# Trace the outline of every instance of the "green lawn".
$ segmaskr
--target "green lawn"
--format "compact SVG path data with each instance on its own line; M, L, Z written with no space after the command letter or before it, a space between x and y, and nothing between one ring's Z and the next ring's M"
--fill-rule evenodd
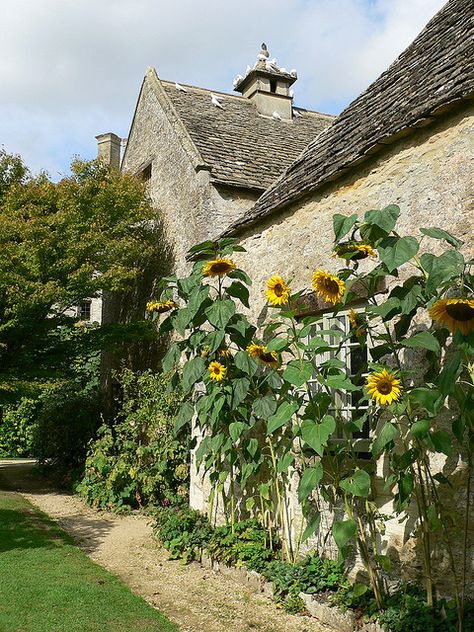
M134 595L121 581L93 562L73 544L72 539L59 529L45 516L19 495L0 493L0 632L137 632L144 631L177 632L178 628L140 598Z

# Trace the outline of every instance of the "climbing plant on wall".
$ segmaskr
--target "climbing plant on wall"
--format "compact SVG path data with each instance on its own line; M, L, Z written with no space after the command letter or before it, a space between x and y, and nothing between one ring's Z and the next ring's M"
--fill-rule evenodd
M470 484L474 443L474 305L473 260L466 261L461 252L462 241L439 228L421 228L418 236L402 236L395 230L400 210L394 205L366 212L365 217L334 215L334 257L343 262L338 272L328 272L324 261L313 272L310 289L295 289L283 270L271 271L265 291L270 314L260 327L248 317L250 277L235 262L243 248L233 239L203 242L190 250L195 265L185 279L172 276L164 280L161 294L148 307L149 313L160 320L160 331L178 334L163 361L164 371L174 371L173 383L190 396L179 409L175 431L194 418L204 437L197 451L197 461L212 483L211 518L220 497L229 523L234 525L236 513L251 512L265 525L270 540L278 528L284 541L283 553L289 561L297 560L300 544L318 532L322 507L335 509L332 536L344 558L355 541L379 606L383 608L392 559L379 546L385 518L376 504L377 462L383 462L386 491L392 494L393 512L402 520L414 515L409 528L421 544L427 604L434 604L434 546L443 546L449 560L458 609L461 615L467 576ZM295 523L289 510L288 489L295 479L305 521L294 538ZM455 478L463 480L462 501L455 509L449 504ZM364 360L352 372L346 358L340 359L348 346ZM338 319L344 313L349 327L323 329L329 318ZM307 308L309 297L319 297L319 309L310 313ZM365 454L357 448L356 437L366 432ZM462 546L462 564L455 562L454 547Z

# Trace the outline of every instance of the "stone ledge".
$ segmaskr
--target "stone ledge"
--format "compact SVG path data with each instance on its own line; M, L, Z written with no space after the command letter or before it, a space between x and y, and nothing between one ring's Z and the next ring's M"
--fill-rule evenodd
M342 612L335 606L328 605L326 598L300 592L299 597L303 600L308 614L335 632L372 632L383 632L383 628L378 623L366 623L358 627L355 615L350 611ZM249 570L244 566L239 568L226 565L214 560L202 550L199 560L202 566L213 570L233 580L254 592L262 594L269 599L273 599L273 584L265 579L263 575L253 570Z

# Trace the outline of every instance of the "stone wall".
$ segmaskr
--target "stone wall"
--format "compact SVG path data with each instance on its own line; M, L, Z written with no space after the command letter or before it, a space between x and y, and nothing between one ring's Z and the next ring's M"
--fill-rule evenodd
M154 71L150 70L146 75L138 103L122 167L123 170L139 174L151 165L151 175L148 181L149 192L153 204L165 221L169 240L173 246L178 274L187 270L185 253L192 245L216 236L226 228L238 217L253 205L259 195L250 190L218 187L212 185L209 173L180 120L176 116Z
M252 318L256 319L265 315L265 282L272 274L280 274L286 279L292 279L293 291L310 287L312 272L319 267L336 270L338 263L330 257L333 239L332 218L334 213L363 215L367 210L381 208L391 203L400 205L399 231L403 234L417 234L420 227L435 226L449 230L465 242L465 255L474 256L474 111L472 107L454 114L394 145L349 175L288 208L247 229L241 237L241 243L248 251L235 257L240 267L249 273L253 280L251 292ZM386 551L399 562L406 578L417 577L421 568L415 540L408 537L408 529L414 522L401 523L395 518L388 521L383 543ZM447 467L456 473L457 486L452 495L452 508L465 505L466 470L462 463L448 463L444 455L438 455L437 469ZM375 498L380 509L391 514L390 498L384 491L384 462L379 460L374 487ZM206 510L206 485L194 470L191 483L191 503L196 508ZM441 572L441 588L450 593L448 561L445 557L437 561ZM295 493L290 502L296 525L301 516ZM431 249L441 248L439 242L425 238ZM360 570L360 565L355 564L354 575ZM474 533L471 529L470 538L472 544ZM458 562L461 549L455 555ZM474 567L470 575L474 581Z

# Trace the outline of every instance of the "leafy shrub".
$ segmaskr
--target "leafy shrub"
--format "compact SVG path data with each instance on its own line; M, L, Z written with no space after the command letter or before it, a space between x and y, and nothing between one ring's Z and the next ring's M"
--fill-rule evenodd
M183 505L164 507L157 510L156 514L155 533L163 545L170 553L170 559L182 558L185 563L189 562L197 558L200 552L207 547L212 535L212 530L207 517Z
M72 381L61 385L48 387L40 397L40 404L33 431L32 450L34 454L43 464L48 464L66 483L71 474L82 469L87 451L87 447L90 440L94 435L100 422L100 401L96 391L78 388L77 384Z
M432 608L427 605L422 588L414 584L407 584L388 597L385 608L382 612L376 614L377 619L382 626L391 632L455 632L459 629L457 612L455 603L440 599ZM466 632L474 631L474 602L468 600L464 614L464 625L462 629Z
M266 565L262 572L266 579L273 583L275 598L280 601L284 600L288 595L297 595L301 592L311 594L329 591L334 592L349 583L345 577L343 564L339 561L321 559L316 553L311 553L299 563L292 565L284 561L278 560L273 561Z
M27 398L22 398L17 405L10 405L4 408L2 417L0 423L0 457L32 457L33 426L38 405L37 401Z
M277 544L273 550L268 548L265 531L255 518L234 523L233 532L231 525L227 525L215 528L207 548L211 558L227 565L244 566L252 570L261 571L274 556Z
M190 435L188 426L182 427L176 437L173 431L174 415L181 398L177 392L169 393L167 378L149 371L142 374L136 374L126 369L120 378L123 391L122 408L114 426L103 424L98 431L98 437L91 445L87 456L84 477L76 489L92 506L105 509L125 509L160 503L164 498L187 495L187 488Z

